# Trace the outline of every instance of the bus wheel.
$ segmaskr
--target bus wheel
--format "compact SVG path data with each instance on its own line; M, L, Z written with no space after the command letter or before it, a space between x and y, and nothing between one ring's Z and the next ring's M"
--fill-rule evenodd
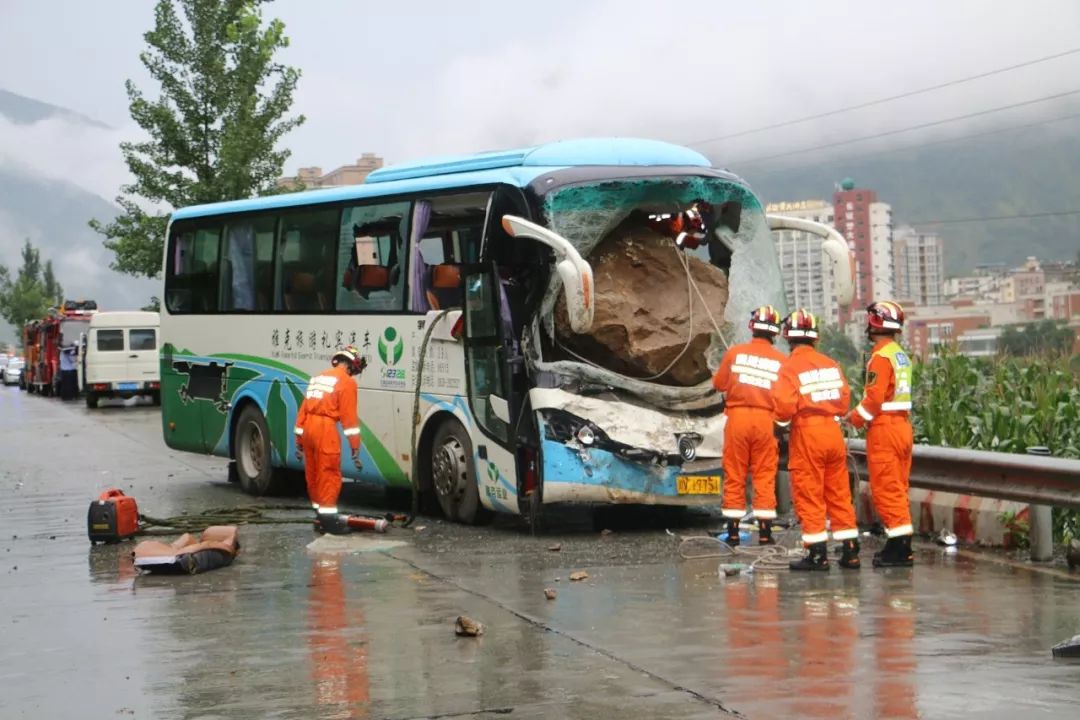
M254 405L247 405L242 411L236 423L232 445L236 469L240 484L244 491L251 495L260 496L279 492L282 484L280 477L281 473L276 473L271 460L271 445L269 429L261 411Z
M489 514L481 505L475 471L471 441L463 426L455 420L446 420L434 435L431 454L431 477L436 496L443 513L448 519L466 524L476 524L486 519Z
M98 398L96 394L92 392L86 392L85 399L87 408L92 409L96 409L98 405Z

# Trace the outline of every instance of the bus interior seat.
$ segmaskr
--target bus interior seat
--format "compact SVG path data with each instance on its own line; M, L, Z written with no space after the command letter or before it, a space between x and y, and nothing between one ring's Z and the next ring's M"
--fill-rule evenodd
M326 310L326 305L323 293L317 291L317 278L313 273L298 271L292 273L284 291L284 302L286 310L294 311Z
M428 303L433 310L463 307L463 293L460 266L456 264L444 263L431 266L429 271L427 295Z

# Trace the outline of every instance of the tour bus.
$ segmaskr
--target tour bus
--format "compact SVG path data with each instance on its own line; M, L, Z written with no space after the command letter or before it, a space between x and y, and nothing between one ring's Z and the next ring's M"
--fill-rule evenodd
M635 218L652 224L695 208L708 209L708 222L696 226L705 241L685 243L685 232L670 242L672 256L687 268L681 291L691 304L669 309L673 318L693 308L693 294L705 299L681 252L722 270L728 298L709 345L711 369L725 346L746 339L748 314L761 303L786 308L785 296L770 229L796 229L822 236L841 302L852 293L848 244L830 228L800 219L769 216L745 182L687 148L649 140L588 139L386 167L370 174L362 184L184 208L171 215L165 252L160 367L163 434L169 447L231 458L230 473L251 494L273 493L303 468L293 453L293 424L309 378L327 367L336 348L355 344L369 362L358 378L363 470L357 471L343 453L342 475L418 496L456 522L474 523L498 511L536 518L543 506L559 503L624 503L678 506L718 504L723 430L722 398L712 390L707 371L690 384L632 374L615 358L570 351L559 338L589 332L602 299L588 258L608 233Z

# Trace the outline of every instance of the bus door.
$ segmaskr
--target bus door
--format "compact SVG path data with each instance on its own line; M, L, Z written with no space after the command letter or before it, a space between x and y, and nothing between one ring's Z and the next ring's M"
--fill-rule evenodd
M509 342L498 276L496 266L492 264L466 266L463 280L465 325L464 339L469 402L477 422L486 433L504 447L510 447L511 426L516 404L509 391L511 371L507 349Z

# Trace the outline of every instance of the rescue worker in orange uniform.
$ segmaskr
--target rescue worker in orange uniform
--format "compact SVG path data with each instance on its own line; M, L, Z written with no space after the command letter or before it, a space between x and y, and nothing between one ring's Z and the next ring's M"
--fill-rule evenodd
M850 490L846 458L846 446L839 422L849 409L850 389L839 364L813 348L819 337L817 318L806 309L793 311L783 322L783 335L792 347L791 354L782 365L774 389L775 410L778 423L783 426L790 425L789 460L788 465L795 509L802 527L802 539L809 552L807 556L790 564L792 570L828 571L829 567L827 552L827 517L834 540L844 543L840 567L855 569L860 568L858 532Z
M776 501L775 484L778 461L778 443L775 435L773 385L785 356L773 345L780 332L781 317L777 309L767 305L752 311L749 326L753 336L750 341L729 348L713 378L713 385L716 390L725 394L725 411L727 418L724 432L723 463L724 478L722 512L727 521L727 534L723 541L732 546L739 545L739 522L746 512L746 478L749 470L753 480L752 512L759 523L759 545L773 544L772 522L776 517Z
M887 539L884 548L873 556L874 567L913 566L913 555L911 545L913 530L909 501L909 478L912 460L913 432L909 417L912 406L913 367L910 358L895 339L904 325L904 311L898 303L880 300L867 307L867 334L875 343L867 366L863 400L848 416L848 421L859 430L868 425L866 446L870 488L875 509L886 530Z
M358 470L362 468L360 458L361 434L357 410L357 385L354 379L366 366L366 361L355 347L350 345L340 349L332 356L332 367L309 381L304 400L299 410L294 430L297 446L297 457L303 460L308 494L316 513L316 528L332 534L344 534L349 532L346 518L338 514L337 501L342 487L341 464L341 447L337 428L339 421L351 449L353 461Z

